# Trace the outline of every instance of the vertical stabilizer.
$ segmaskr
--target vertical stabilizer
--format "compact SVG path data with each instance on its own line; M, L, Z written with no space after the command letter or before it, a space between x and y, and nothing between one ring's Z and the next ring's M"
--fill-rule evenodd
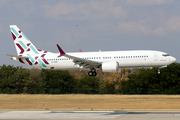
M44 57L45 57L48 52L46 51L41 50L37 49L25 35L16 25L10 25L10 28L11 32L14 42L15 46L18 56L21 56L25 58L18 57L19 62L31 65L38 66L36 65L41 65L43 67L47 67L48 63L49 64ZM29 59L24 59L27 57Z
M10 25L10 28L11 32L14 42L17 52L18 56L27 56L27 54L30 54L35 55L39 54L38 50L25 35L16 25Z

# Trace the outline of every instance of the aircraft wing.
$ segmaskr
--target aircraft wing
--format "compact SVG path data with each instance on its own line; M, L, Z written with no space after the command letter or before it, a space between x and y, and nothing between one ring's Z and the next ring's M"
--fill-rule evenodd
M20 58L23 59L28 59L30 57L20 56L12 55L8 54L4 54L11 57L19 58L18 59Z
M64 56L68 58L73 59L73 62L78 65L81 66L83 66L85 68L100 68L100 67L102 63L100 62L95 61L91 60L89 60L77 57L66 54L59 46L57 43L57 45L58 49L60 53L60 55L58 57Z
M80 65L78 66L83 66L85 68L92 68L90 67L95 68L99 68L101 66L101 62L99 62L91 60L84 59L73 56L71 56L67 54L66 54L63 56L70 58L71 60L72 58L74 63Z

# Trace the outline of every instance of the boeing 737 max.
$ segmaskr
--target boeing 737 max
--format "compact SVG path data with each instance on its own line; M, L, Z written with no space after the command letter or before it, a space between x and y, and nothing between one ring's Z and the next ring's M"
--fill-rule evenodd
M122 51L112 51L86 52L66 53L61 49L59 45L57 45L57 47L59 51L59 53L55 53L49 52L42 50L36 48L20 29L15 25L10 25L10 28L14 42L16 50L17 50L17 55L15 55L5 54L11 57L11 59L28 65L39 67L46 69L72 70L85 69L90 69L89 76L96 76L96 70L101 70L104 72L118 72L120 67L121 68L125 68L144 67L157 67L162 68L176 61L176 59L168 54L163 52L158 51L144 50Z

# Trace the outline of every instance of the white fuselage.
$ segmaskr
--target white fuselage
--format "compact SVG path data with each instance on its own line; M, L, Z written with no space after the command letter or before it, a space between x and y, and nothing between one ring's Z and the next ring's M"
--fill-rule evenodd
M68 53L66 54L70 55L85 59L93 61L97 61L103 63L113 61L115 61L119 63L119 68L126 68L145 67L159 67L168 65L176 61L176 60L174 57L170 56L166 53L158 51L142 50L138 50L134 51L116 51L98 52L84 52ZM73 61L73 60L63 56L61 57L56 57L60 54L58 53L48 53L44 58L46 59L49 64L48 64L46 68L39 64L33 66L39 67L47 69L53 68L54 69L67 70L78 69L82 69L84 68L80 66L75 64Z
M39 67L46 69L58 69L62 70L83 69L90 69L90 72L88 72L89 77L90 76L95 76L97 75L96 70L98 69L103 71L104 72L115 72L119 71L119 68L124 68L145 67L157 67L162 68L176 61L175 57L170 56L166 53L158 51L143 50L127 51L111 51L87 52L65 53L57 43L57 47L59 51L59 53L53 53L46 51L41 50L36 48L33 44L25 35L16 25L10 25L10 29L14 43L17 53L17 55L6 54L6 55L11 57L11 59L28 65Z

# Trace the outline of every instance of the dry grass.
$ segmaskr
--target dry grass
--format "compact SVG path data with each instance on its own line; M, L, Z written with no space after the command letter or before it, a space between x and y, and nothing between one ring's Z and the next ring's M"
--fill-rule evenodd
M24 94L20 95L8 95L4 94L6 95L0 95L0 110L119 110L125 110L127 111L140 110L165 111L180 111L180 95L28 95Z

